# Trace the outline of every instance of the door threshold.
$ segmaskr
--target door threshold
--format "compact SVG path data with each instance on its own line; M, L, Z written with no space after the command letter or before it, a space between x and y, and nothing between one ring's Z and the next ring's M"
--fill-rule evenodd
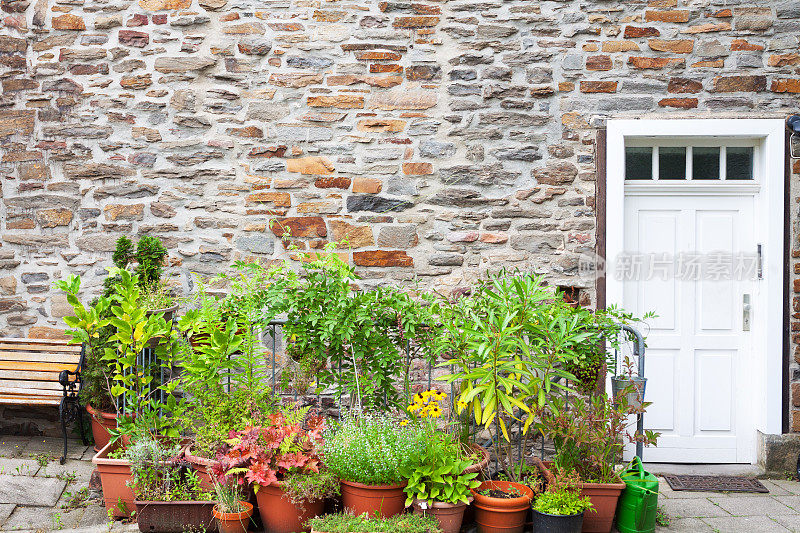
M756 477L763 476L765 472L763 468L756 464L700 464L678 463L644 463L645 470L656 475L672 474L675 475L700 475L723 476L743 476Z

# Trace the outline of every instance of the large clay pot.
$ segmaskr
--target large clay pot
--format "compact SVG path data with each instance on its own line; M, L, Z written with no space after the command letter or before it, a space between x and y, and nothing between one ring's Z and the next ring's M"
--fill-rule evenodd
M117 414L110 412L104 412L94 409L91 405L87 405L86 410L90 416L92 433L94 440L94 451L98 452L109 443L111 436L108 430L117 428Z
M433 502L432 506L428 506L425 501L415 500L413 506L414 514L421 515L426 515L435 517L438 522L443 533L459 533L461 529L464 513L468 504L462 503L452 504L441 502ZM424 503L426 508L422 509Z
M623 491L626 487L625 483L583 483L581 486L581 495L589 497L594 507L595 512L586 512L584 518L582 531L588 533L610 533L612 529L618 501Z
M280 482L271 485L259 488L256 494L259 513L261 518L265 533L297 533L309 531L308 524L309 520L324 513L324 500L314 501L305 501L300 505L296 505L287 498Z
M523 533L525 519L533 497L533 491L527 486L514 482L494 480L496 481L485 481L476 489L471 489L474 498L475 518L479 533ZM512 498L496 498L483 495L479 492L488 489L498 489L507 492L514 487L521 496Z
M122 443L116 442L108 444L93 457L92 461L100 475L103 492L103 496L106 509L110 511L115 518L128 518L135 511L133 490L126 484L131 478L130 462L124 459L111 459L107 455L118 448Z
M480 455L480 460L467 467L464 471L465 474L472 473L479 473L482 477L482 473L488 465L490 458L490 452L478 444L470 444L469 446L472 450ZM479 476L479 480L483 478Z
M341 492L344 508L356 515L360 515L366 513L370 516L387 518L404 512L406 496L404 492L407 482L391 485L367 485L359 483L341 480Z
M200 480L200 486L202 490L207 491L213 490L214 484L213 479L212 468L218 461L198 456L192 454L192 448L188 447L185 453L185 459L194 466Z
M253 505L244 501L239 503L245 508L244 511L237 513L223 513L218 510L217 506L214 507L212 512L213 516L217 521L219 533L247 533L251 517L253 513Z

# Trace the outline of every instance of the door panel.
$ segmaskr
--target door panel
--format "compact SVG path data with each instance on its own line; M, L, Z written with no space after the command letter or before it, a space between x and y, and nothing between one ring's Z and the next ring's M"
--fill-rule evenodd
M753 237L753 195L739 197L638 195L626 197L624 248L629 255L648 256L643 273L623 281L623 306L638 316L652 311L659 315L644 326L647 342L645 365L647 379L646 400L653 402L644 418L645 427L662 433L658 447L645 449L646 461L683 462L735 462L746 455L754 427L744 402L745 395L736 394L737 386L750 372L750 334L742 328L742 295L753 291L753 280L734 279L732 270L733 258L739 253L753 253L757 247ZM673 258L672 269L665 265L670 262L658 258Z

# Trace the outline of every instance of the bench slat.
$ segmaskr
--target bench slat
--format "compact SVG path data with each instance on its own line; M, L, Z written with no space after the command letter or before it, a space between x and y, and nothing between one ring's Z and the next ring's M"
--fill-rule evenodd
M73 364L60 362L39 362L17 361L5 361L0 358L0 370L22 370L35 372L39 371L50 372L58 372L65 370L75 371L77 365Z
M64 346L68 345L73 346L78 346L80 345L70 344L69 339L39 339L16 337L0 337L0 343L43 345L60 345Z
M12 351L17 352L46 353L63 353L67 354L80 353L80 346L76 347L72 346L43 346L35 347L23 345L7 344L0 344L0 353Z
M33 395L17 395L2 393L0 393L0 404L13 405L58 405L61 400L59 397L53 397Z
M52 383L58 383L59 375L60 371L37 371L33 372L22 370L8 370L0 369L0 379L15 380L28 383L33 382L45 384Z
M16 380L0 379L0 392L34 393L39 394L39 393L48 394L52 391L61 395L63 389L58 382L34 381L26 381Z
M68 353L24 352L4 352L0 351L0 361L13 361L36 362L48 362L71 363L77 365L80 361L80 353Z

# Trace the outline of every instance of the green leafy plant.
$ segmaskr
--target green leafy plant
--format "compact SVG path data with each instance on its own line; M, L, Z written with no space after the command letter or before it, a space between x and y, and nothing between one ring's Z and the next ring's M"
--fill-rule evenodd
M401 482L404 478L403 472L413 465L417 450L425 447L425 434L420 428L413 425L401 425L400 421L387 415L377 414L365 414L358 416L350 416L337 428L326 432L323 447L325 465L341 479L370 485L391 484Z
M111 308L113 316L110 320L116 331L108 340L111 346L106 348L102 359L110 369L110 392L115 401L118 413L136 414L136 418L124 417L118 432L112 431L112 435L150 428L165 436L178 436L178 431L164 415L165 411L171 413L179 412L183 404L178 401L174 393L179 382L173 380L162 383L154 380L160 368L170 369L175 359L174 332L161 313L149 314L140 306L140 289L137 275L114 267L110 274L120 276L115 291L115 301ZM153 349L158 356L148 363L140 356L145 348Z
M452 504L469 503L470 490L478 487L481 483L477 479L478 473L463 473L471 464L470 460L464 458L458 441L450 435L439 432L427 432L427 446L421 448L415 456L413 465L407 465L401 469L402 476L408 479L408 484L404 490L407 496L406 506L410 505L416 500L423 500L430 506L436 501Z
M284 375L284 383L301 392L315 385L318 390L331 386L338 396L350 395L352 406L373 408L379 406L402 407L408 395L407 380L408 365L402 351L408 341L418 338L423 330L421 306L404 291L388 288L369 290L354 290L358 278L353 267L341 259L335 250L344 245L330 242L323 253L297 254L302 261L299 273L286 263L275 268L275 274L284 279L281 310L288 315L283 329L287 353L295 363Z
M628 393L634 390L630 386L619 393L616 398L609 398L606 394L585 396L573 395L568 398L554 398L549 408L542 413L541 429L546 436L552 440L556 448L555 462L558 469L575 473L588 482L609 483L617 481L616 465L621 463L626 442L641 442L647 446L656 444L659 434L648 429L642 434L631 434L627 429L635 420L635 415L643 413L649 404L645 403L640 408L628 404Z
M434 517L411 514L403 514L390 518L370 518L365 515L355 516L351 514L331 514L315 518L310 521L311 528L315 531L330 533L442 533L438 522Z
M441 365L455 366L456 372L439 378L458 386L456 408L458 413L470 412L476 423L495 433L494 451L509 478L518 482L524 460L514 455L511 432L516 431L524 451L529 429L557 390L570 390L566 382L573 377L561 368L567 355L564 349L567 344L580 342L586 336L577 331L577 321L562 319L551 324L546 336L537 335L541 328L541 310L553 297L552 292L545 288L541 279L530 275L508 276L503 272L491 277L470 296L474 303L459 308L463 313L457 325L448 325L438 344L438 352L446 351L454 358ZM453 336L459 341L455 346L447 343ZM452 332L457 327L462 331Z
M135 269L141 287L148 287L158 282L161 278L165 258L167 254L167 251L161 240L154 236L144 235L138 240L136 252L132 259L138 263Z

